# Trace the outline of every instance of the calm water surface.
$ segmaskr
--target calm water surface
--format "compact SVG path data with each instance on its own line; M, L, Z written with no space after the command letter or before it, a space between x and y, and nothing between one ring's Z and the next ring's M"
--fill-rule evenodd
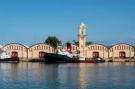
M12 63L0 63L0 89L135 89L135 64L133 63L115 63L93 64L54 64L34 63L18 63L20 64Z

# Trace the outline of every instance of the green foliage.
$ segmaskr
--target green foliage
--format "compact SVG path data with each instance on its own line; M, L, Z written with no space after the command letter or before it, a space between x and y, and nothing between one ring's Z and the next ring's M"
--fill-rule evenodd
M77 45L78 47L79 45L79 41L73 40L73 44Z
M94 42L88 41L87 40L86 45L89 45L93 43Z
M58 46L62 44L60 40L55 36L48 36L48 37L45 41L45 43L50 45L56 49Z
M79 41L73 40L73 44L75 44L75 45L79 46ZM86 45L89 45L93 43L94 42L88 41L87 40Z

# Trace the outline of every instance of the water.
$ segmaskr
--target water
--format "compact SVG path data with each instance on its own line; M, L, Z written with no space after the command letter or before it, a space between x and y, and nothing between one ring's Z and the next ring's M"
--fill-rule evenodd
M12 63L0 63L0 89L135 89L135 64L133 63L114 63L92 64L54 64L34 63L18 63L20 64Z

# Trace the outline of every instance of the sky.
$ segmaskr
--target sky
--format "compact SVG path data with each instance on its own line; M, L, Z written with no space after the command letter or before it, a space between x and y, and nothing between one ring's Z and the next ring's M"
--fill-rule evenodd
M102 42L106 44L108 43L115 42L124 42L135 43L135 1L133 0L0 0L0 43L3 44L17 42L28 45L31 45L37 43L42 43L49 36L56 36L61 40L64 42L68 41L77 40L79 40L78 39L77 35L79 30L79 26L81 22L85 23L87 27L87 41L98 42Z

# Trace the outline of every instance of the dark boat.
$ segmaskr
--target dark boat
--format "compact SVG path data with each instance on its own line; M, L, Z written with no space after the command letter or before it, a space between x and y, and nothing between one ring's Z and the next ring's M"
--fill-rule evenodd
M69 43L66 44L67 49L63 48L59 48L56 53L45 53L44 57L45 59L45 63L99 63L106 62L101 58L97 57L95 58L87 59L84 57L78 57L78 55L74 56L76 55L73 56L71 51L72 49L71 44Z
M65 55L63 55L52 53L47 53L44 55L45 61L45 63L67 63L71 60L73 59Z
M12 58L8 58L0 59L0 62L19 62L19 57L10 57Z
M0 62L19 62L19 57L16 56L18 55L12 56L9 55L6 53L7 52L1 49L0 50Z
M52 53L47 53L44 55L45 61L45 63L102 63L106 61L101 58L100 57L100 61L99 58L95 58L82 60L79 60L79 58L71 58L65 55L56 54Z

